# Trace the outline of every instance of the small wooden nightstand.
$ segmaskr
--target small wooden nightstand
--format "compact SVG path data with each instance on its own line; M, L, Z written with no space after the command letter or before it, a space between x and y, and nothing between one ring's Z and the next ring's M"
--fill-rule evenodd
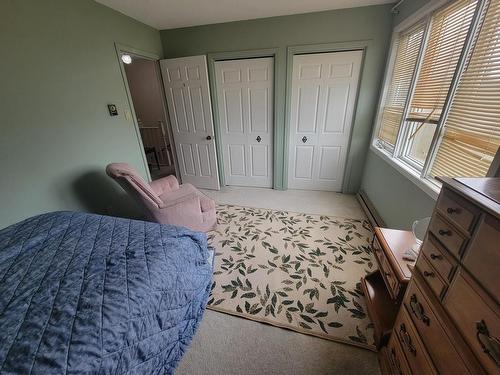
M379 269L374 272L369 274L360 281L366 298L368 313L374 325L374 336L375 342L378 348L386 344L388 340L407 285L411 276L411 267L412 269L416 261L407 261L403 259L403 255L414 243L414 238L411 231L396 230L376 227L373 242L373 248L375 256Z

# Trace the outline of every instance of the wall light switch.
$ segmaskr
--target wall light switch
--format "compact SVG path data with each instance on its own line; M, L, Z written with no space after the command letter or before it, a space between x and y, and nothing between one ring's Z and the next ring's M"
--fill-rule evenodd
M117 116L118 114L118 113L116 105L112 104L109 104L107 105L110 116Z
M127 121L131 121L132 119L132 114L130 110L126 110L125 113L125 117Z

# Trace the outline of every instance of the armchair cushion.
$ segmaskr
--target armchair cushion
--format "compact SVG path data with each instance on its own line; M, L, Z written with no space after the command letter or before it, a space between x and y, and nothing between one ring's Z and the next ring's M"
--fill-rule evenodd
M198 197L198 192L194 186L190 184L182 184L177 190L167 191L162 194L159 198L164 202L164 207L169 207L180 203L184 201L193 199Z
M179 185L178 181L176 177L172 175L171 175L152 181L150 184L151 189L157 194L155 195L161 196L163 193L178 189L179 189Z

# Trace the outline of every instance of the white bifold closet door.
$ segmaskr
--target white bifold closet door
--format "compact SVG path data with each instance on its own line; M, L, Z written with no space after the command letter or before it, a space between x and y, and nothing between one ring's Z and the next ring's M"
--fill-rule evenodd
M273 95L273 70L274 58L256 58L250 59L220 61L215 63L217 94L221 141L223 152L225 181L226 185L265 187L273 186Z
M289 153L288 172L288 187L294 189L302 189L332 191L341 192L351 127L353 120L362 56L362 51L349 51L344 52L298 55L293 56L292 88L291 92Z
M192 56L188 57L161 60L160 63L168 107L169 114L182 183L188 182L199 188L220 189L214 138L214 132L210 93L209 89L206 56Z

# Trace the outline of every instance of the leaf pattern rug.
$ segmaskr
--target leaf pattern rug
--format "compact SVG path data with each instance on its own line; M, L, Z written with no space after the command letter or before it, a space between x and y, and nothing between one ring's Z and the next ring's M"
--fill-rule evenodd
M374 350L373 326L368 316L360 284L361 277L377 268L370 247L371 232L367 221L361 220L228 205L217 205L218 228L207 236L210 244L215 250L214 278L208 308L304 333L350 344Z

